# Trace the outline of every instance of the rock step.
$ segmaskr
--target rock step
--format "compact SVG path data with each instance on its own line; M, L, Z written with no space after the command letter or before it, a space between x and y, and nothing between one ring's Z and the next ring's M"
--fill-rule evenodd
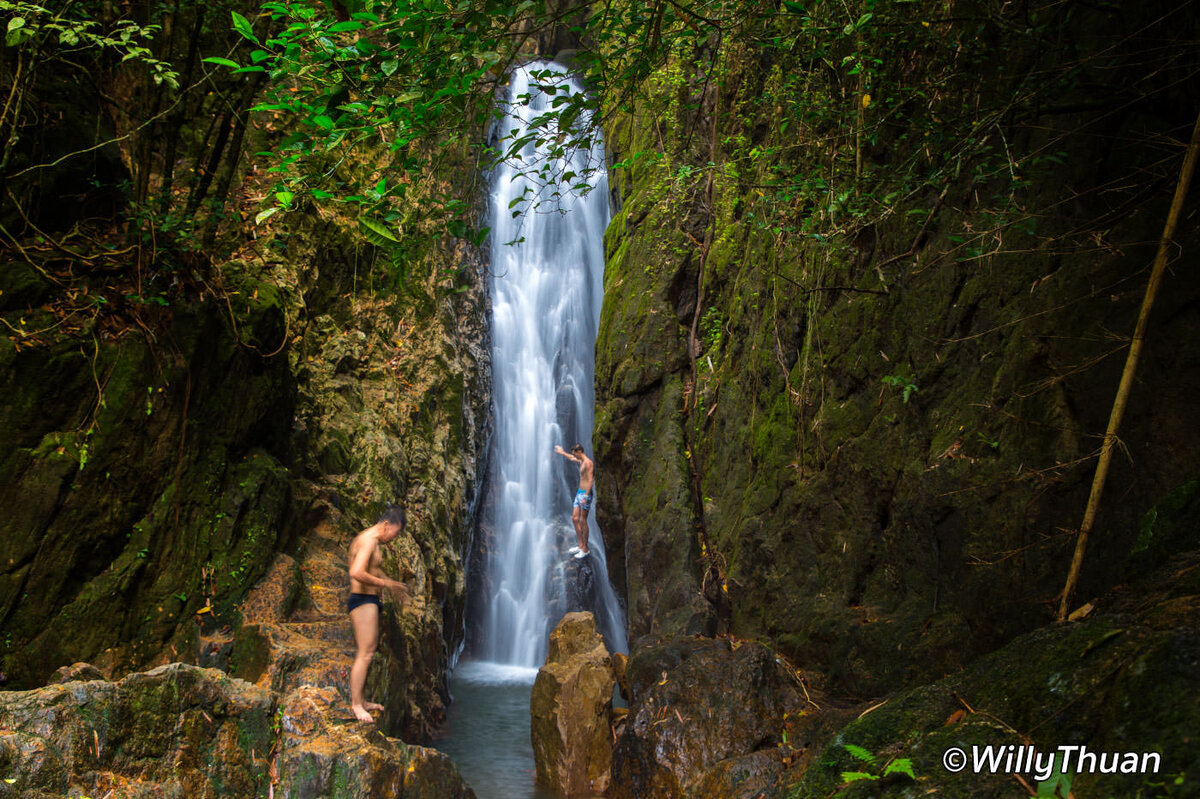
M332 620L304 622L291 622L280 624L259 625L259 627L273 639L284 645L290 645L307 639L319 643L332 643L354 647L353 629L345 617L336 621Z
M349 593L348 587L332 588L319 585L311 585L309 591L313 606L318 613L330 618L344 616Z
M315 551L310 550L302 562L301 571L312 606L318 611L331 617L343 617L345 612L345 603L349 594L349 583L347 567L344 561L345 554L319 550Z

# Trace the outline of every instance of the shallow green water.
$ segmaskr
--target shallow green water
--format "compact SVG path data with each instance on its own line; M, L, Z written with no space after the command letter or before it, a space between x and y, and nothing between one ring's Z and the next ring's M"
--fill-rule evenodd
M448 710L448 720L444 735L434 742L434 746L451 757L480 799L557 799L557 794L535 787L533 750L530 740L529 701L537 669L480 662L459 663L450 681L453 700Z

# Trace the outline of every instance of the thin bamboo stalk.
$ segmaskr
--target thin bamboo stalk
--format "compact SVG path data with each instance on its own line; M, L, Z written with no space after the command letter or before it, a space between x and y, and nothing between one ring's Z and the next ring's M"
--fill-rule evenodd
M1094 525L1117 438L1117 432L1126 407L1136 368L1143 346L1150 312L1165 271L1172 240L1184 203L1200 149L1200 116L1198 116L1190 140L1142 304L1122 376L1112 408L1083 521L1079 530L1067 580L1061 595L1057 618L1060 622L1065 620L1076 589L1088 540Z

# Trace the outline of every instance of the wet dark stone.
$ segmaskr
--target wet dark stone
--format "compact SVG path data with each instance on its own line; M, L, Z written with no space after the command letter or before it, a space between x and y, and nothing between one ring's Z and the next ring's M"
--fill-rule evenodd
M593 612L598 618L603 616L603 610L597 607L594 559L590 557L578 558L573 557L568 560L565 567L565 581L568 612L583 611Z
M634 696L627 722L614 751L612 797L681 796L705 780L714 785L736 782L740 771L753 772L756 780L768 784L779 761L736 768L714 769L723 761L779 747L786 714L794 712L802 703L791 675L770 649L751 641L735 646L725 639L674 638L636 650L627 668Z

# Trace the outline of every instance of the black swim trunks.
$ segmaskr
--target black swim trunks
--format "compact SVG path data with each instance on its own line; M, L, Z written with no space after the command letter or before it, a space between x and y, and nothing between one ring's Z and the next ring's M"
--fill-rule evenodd
M380 596L373 594L351 593L347 605L348 612L352 612L357 608L368 603L374 603L382 612L382 604Z

